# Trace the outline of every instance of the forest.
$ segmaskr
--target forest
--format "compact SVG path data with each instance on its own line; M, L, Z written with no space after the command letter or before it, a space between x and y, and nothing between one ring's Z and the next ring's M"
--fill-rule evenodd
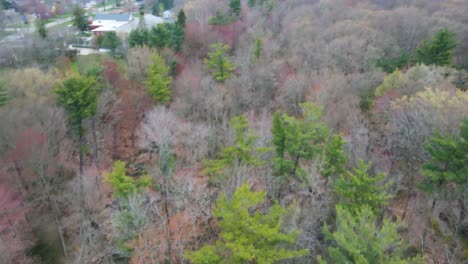
M146 14L160 15L166 8L174 13L173 21L150 27L141 22L125 38L111 31L93 38L91 44L97 52L87 55L67 46L93 36L82 3L63 1L60 8L71 15L65 26L44 26L51 21L44 6L53 1L1 0L0 5L0 29L9 27L6 14L35 12L39 18L34 30L21 36L21 41L0 41L0 264L82 263L109 264L228 263L251 264L290 263L345 264L468 263L468 59L468 0L143 0L133 9L134 0L112 1L143 20Z

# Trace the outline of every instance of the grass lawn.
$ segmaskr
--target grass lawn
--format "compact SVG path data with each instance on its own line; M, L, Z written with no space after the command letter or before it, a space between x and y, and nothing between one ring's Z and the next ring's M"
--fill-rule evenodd
M10 35L14 34L16 32L12 31L0 31L0 39L1 39Z
M116 0L106 0L105 3L106 7L110 5L114 5L116 4ZM104 4L102 1L95 6L95 7L99 8L104 6Z

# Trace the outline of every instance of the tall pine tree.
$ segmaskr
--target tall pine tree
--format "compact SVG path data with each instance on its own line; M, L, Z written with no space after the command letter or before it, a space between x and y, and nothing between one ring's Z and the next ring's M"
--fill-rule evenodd
M372 164L359 160L358 167L346 173L346 175L342 175L339 179L334 182L334 187L339 197L339 203L352 212L357 212L363 205L368 206L377 215L380 211L382 206L386 205L388 200L391 196L386 193L386 186L378 184L385 178L385 174L379 174L372 178L367 172Z
M421 172L424 177L424 181L421 185L422 190L442 199L457 200L461 210L459 219L462 223L466 215L465 208L465 201L468 197L468 118L465 118L461 124L460 135L456 136L446 136L436 133L425 146L425 150L430 154L431 159L422 166ZM432 206L434 206L436 201L435 199Z
M276 175L283 177L287 176L299 179L303 178L304 173L300 165L300 160L311 160L323 154L326 142L330 132L327 126L321 120L322 112L322 108L309 102L301 104L302 117L298 118L284 114L280 116L278 113L274 115L272 131L273 138L272 142L275 148L277 154L273 164L275 169Z
M172 95L171 91L169 87L171 83L171 79L169 75L169 67L165 65L164 59L158 54L153 54L153 64L148 68L147 75L147 80L145 83L147 86L150 94L154 101L158 103L166 103L171 101Z
M294 243L299 233L297 230L287 233L283 232L281 226L282 217L286 214L286 209L276 204L271 207L268 213L261 213L256 210L264 201L266 195L265 191L253 192L249 190L248 182L238 188L230 200L222 194L219 199L212 215L220 219L219 224L221 231L218 242L214 245L207 245L203 247L198 251L186 253L186 257L194 264L202 264L231 263L235 264L252 263L276 263L277 261L294 258L308 254L308 250L296 250L288 247Z
M429 65L433 64L441 66L447 65L451 64L453 50L458 44L455 34L447 29L443 29L438 31L434 37L434 38L429 41L424 41L421 47L416 50L417 56L417 61L424 64Z
M7 92L5 85L1 80L0 82L0 106L4 105L6 104L8 99Z
M381 224L377 225L377 217L373 212L372 208L368 206L359 207L355 212L351 211L345 206L336 205L336 226L333 232L329 231L329 227L325 226L324 231L326 240L329 244L326 251L325 258L319 257L317 261L321 264L345 264L349 263L370 264L376 263L383 264L423 264L423 260L419 255L412 258L405 256L408 245L403 241L398 232L399 223L393 223L385 218Z
M240 168L247 166L258 166L264 164L260 155L268 150L266 148L256 147L255 144L257 137L254 132L250 127L247 118L243 115L239 115L231 119L230 126L234 134L234 144L223 148L216 159L204 161L205 166L204 173L211 175L210 181L213 183L224 183L228 181L230 177L236 174Z
M60 86L55 89L58 104L65 108L68 118L68 124L72 130L78 137L79 147L80 173L83 173L83 163L85 146L84 145L84 141L85 129L83 123L86 119L95 115L97 107L98 89L96 80L92 77L83 77L79 76L77 77L71 77L65 80Z
M232 76L234 71L236 67L234 65L231 61L227 53L230 49L229 46L219 42L211 45L213 51L208 53L208 57L204 61L207 68L213 72L213 76L215 80L219 82L223 82Z

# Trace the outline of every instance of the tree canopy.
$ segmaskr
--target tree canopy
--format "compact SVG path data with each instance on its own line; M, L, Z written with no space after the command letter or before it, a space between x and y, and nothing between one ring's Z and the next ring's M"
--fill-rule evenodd
M232 76L235 69L235 65L231 62L231 58L227 54L230 49L228 45L218 42L211 45L211 49L214 51L208 53L208 57L204 61L206 66L208 70L210 70L213 74L214 79L219 82L223 82Z
M166 103L171 101L172 97L172 93L169 87L172 81L169 75L169 67L165 65L164 59L157 53L153 55L153 64L148 68L147 73L147 80L145 83L147 86L150 94L154 101L158 103Z
M245 263L253 263L266 264L301 256L308 254L308 250L297 250L287 247L295 242L299 232L296 230L286 233L282 231L281 220L286 214L286 209L276 204L271 207L268 213L263 213L254 209L264 202L266 193L264 191L254 192L250 191L247 182L236 190L231 200L223 195L218 199L216 207L213 212L214 216L220 218L219 225L221 229L219 236L220 238L215 245L206 245L199 250L194 252L189 252L185 255L192 263L197 264L236 263L240 264Z

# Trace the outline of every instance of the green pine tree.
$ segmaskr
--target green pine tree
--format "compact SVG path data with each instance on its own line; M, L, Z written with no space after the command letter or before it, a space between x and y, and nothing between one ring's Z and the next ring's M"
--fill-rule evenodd
M41 19L39 19L36 21L36 25L37 31L40 37L44 39L47 37L47 30L45 26L45 20Z
M420 187L425 191L437 197L440 197L445 200L458 200L461 210L459 219L462 223L465 217L465 202L468 197L468 118L465 118L461 124L460 135L454 137L450 136L444 136L438 133L433 136L425 146L425 150L430 154L431 159L422 166L421 172L424 177L424 180ZM436 199L433 203L435 206Z
M148 30L144 29L136 29L131 31L128 38L128 42L130 46L131 47L148 45Z
M453 50L458 44L455 33L452 32L447 29L443 29L438 31L434 37L434 38L429 41L424 41L421 47L416 50L416 56L417 62L422 63L428 65L434 64L439 66L450 65L452 60L452 56Z
M255 46L254 55L256 60L260 59L262 51L262 39L259 37L257 37L255 41Z
M83 77L79 76L77 77L71 77L65 80L60 86L55 89L58 104L64 107L68 117L67 121L72 131L78 136L79 148L80 170L81 174L83 171L84 139L85 131L83 124L84 120L93 116L96 114L98 93L99 91L96 80L92 77Z
M342 135L336 134L327 142L325 149L324 166L323 175L328 177L331 176L340 175L345 172L345 166L347 162L347 157L344 151L344 147L345 143Z
M185 13L183 9L180 9L180 10L177 15L177 19L176 24L177 24L184 29L186 24L186 17Z
M300 165L300 160L311 160L322 155L328 137L330 132L326 125L321 120L322 112L322 108L309 102L301 104L302 113L302 117L298 118L284 114L280 117L278 113L274 117L272 130L273 138L272 142L275 148L277 155L273 163L275 168L276 174L281 177L288 176L299 179L303 178L304 173Z
M211 45L213 51L208 53L208 57L204 61L208 69L212 71L214 79L219 82L223 82L232 76L234 71L236 67L234 65L231 61L229 56L227 54L230 49L229 46L219 42Z
M186 257L194 264L202 264L231 263L235 264L252 263L257 263L261 264L274 263L278 261L303 256L308 254L308 249L299 250L289 249L287 245L293 245L299 233L297 230L287 233L282 232L281 220L287 209L276 204L266 213L256 212L256 209L264 202L266 194L264 191L256 192L249 191L248 183L244 183L241 187L238 188L230 200L223 195L218 199L216 207L212 215L220 219L219 224L221 231L219 235L220 238L214 246L210 245L206 245L198 251L186 253Z
M120 198L126 198L133 194L138 190L144 187L148 187L151 183L151 178L148 176L143 176L138 181L126 175L125 168L126 170L126 164L122 161L115 161L112 172L105 174L104 182L109 183L112 187L114 191L114 196Z
M85 10L78 5L74 7L73 13L73 17L74 15L72 22L75 27L82 33L85 31L89 30L89 27L88 18L86 14L86 10Z
M230 125L235 137L234 145L228 146L223 148L216 159L211 160L207 160L204 162L205 168L203 172L211 176L210 181L213 183L225 183L231 175L237 172L235 170L244 166L258 166L264 163L261 158L261 154L265 153L269 149L255 146L255 142L258 137L256 136L254 131L250 127L247 118L243 115L242 115L231 118Z
M336 205L336 227L332 233L326 225L324 231L326 240L330 243L326 251L325 260L320 257L318 259L319 263L342 264L352 263L365 264L372 264L376 263L383 264L409 264L424 263L422 257L418 256L411 258L405 256L405 252L409 247L398 234L399 223L393 223L386 219L379 225L377 223L377 217L373 212L372 208L368 206L363 206L354 211L349 210L346 206Z
M7 91L5 86L3 82L1 80L0 82L0 107L6 104L8 99Z
M367 173L372 164L359 160L358 167L346 173L346 175L341 175L334 183L334 188L339 197L339 203L352 212L356 212L363 206L368 206L376 214L380 212L382 206L385 206L391 196L387 194L385 190L387 186L384 186L377 184L385 178L385 174L382 173L372 177Z
M121 45L121 41L120 39L115 32L112 31L104 33L104 37L102 43L102 47L110 50L112 55L115 56L116 56L117 48Z
M234 17L240 17L241 15L242 10L241 1L239 0L231 0L229 5L231 12Z
M169 75L169 67L165 65L164 59L158 54L153 55L153 64L148 68L147 75L147 80L145 83L147 86L150 94L154 101L158 103L165 103L170 102L172 98L171 91L169 87L171 83L171 79Z

